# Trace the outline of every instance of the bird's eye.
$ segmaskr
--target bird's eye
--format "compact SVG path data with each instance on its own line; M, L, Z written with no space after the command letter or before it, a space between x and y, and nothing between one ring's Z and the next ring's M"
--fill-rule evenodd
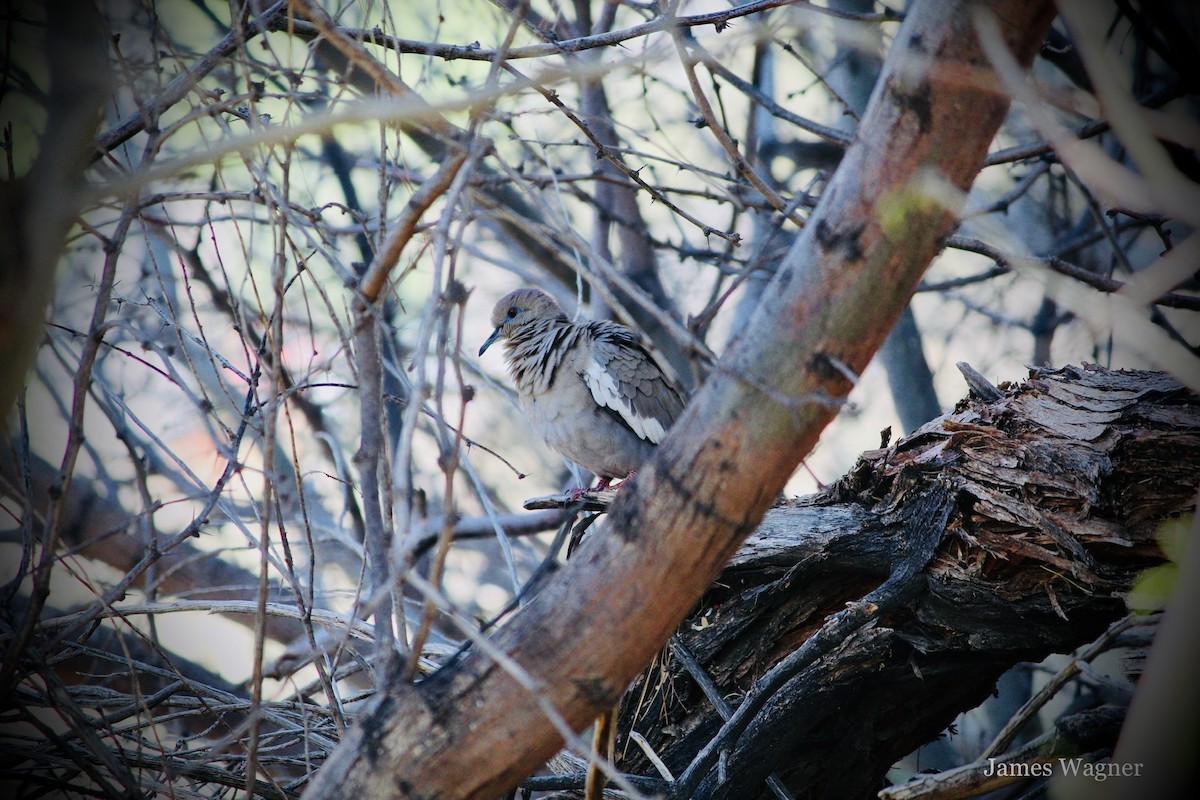
M509 307L506 315L507 319L513 319L517 316L520 311L520 309L516 307Z

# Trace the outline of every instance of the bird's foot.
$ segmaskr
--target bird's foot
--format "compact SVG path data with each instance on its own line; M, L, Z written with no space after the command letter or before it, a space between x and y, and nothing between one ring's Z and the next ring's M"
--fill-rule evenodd
M626 482L636 474L636 470L629 473L622 481L614 486L612 483L613 478L609 477L600 477L595 487L589 488L580 487L574 488L569 491L570 501L577 502L582 499L584 495L593 492L611 491L615 492L620 490L624 486Z
M618 484L612 487L611 488L613 492L618 491L624 487L636 474L638 470L631 470L627 476Z
M601 477L594 488L578 487L574 488L569 491L570 501L577 502L583 498L583 496L591 492L605 491L610 489L609 485L612 479Z

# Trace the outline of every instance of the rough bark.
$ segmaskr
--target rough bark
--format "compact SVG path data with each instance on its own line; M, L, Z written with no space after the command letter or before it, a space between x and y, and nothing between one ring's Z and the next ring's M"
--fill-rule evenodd
M901 29L855 146L851 147L809 224L782 265L762 305L656 454L621 495L608 516L608 531L585 542L566 567L492 638L489 647L520 667L535 684L533 691L481 649L419 686L400 685L375 699L308 788L307 796L328 798L437 797L496 797L534 770L558 749L563 739L545 713L549 703L575 731L611 705L654 655L763 515L851 387L847 374L861 371L878 348L955 221L954 210L921 194L930 171L962 190L970 187L1009 101L962 76L988 72L965 3L917 3ZM1030 63L1054 14L1050 3L988 3L1001 23L1006 43L1022 63Z
M1159 373L1116 372L1091 367L1039 372L995 402L971 400L887 448L863 454L854 470L826 493L771 510L676 636L708 673L721 696L760 705L730 743L721 784L714 763L698 771L683 797L744 798L760 796L766 775L777 771L796 797L862 798L881 788L887 768L987 697L999 676L1017 662L1075 650L1126 612L1121 596L1141 570L1163 560L1154 537L1161 521L1192 509L1200 473L1200 398ZM696 755L719 731L723 722L679 658L666 654L627 692L619 729L641 733L677 777L687 775ZM830 639L827 655L794 663L789 680L763 694L773 668L824 638ZM878 606L870 620L841 637L828 637L830 613L842 619L870 601ZM625 745L622 767L638 775L657 776L639 748Z
M934 386L932 372L924 353L921 332L911 306L904 310L880 350L878 358L886 373L893 404L904 432L909 432L942 413ZM882 41L872 39L870 47L865 47L861 41L841 43L832 62L827 79L857 119L863 114L881 68ZM870 13L875 9L872 0L835 0L830 7L852 13ZM840 120L844 127L849 120L845 116Z

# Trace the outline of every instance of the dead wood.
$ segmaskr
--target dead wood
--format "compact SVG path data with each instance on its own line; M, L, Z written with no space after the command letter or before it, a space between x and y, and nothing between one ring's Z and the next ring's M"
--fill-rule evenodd
M658 772L627 736L631 729L643 735L675 776L674 797L764 797L763 780L776 771L797 797L866 797L883 787L883 775L895 761L944 730L957 713L975 707L991 692L998 676L1016 663L1079 648L1127 612L1121 597L1141 570L1163 560L1154 536L1161 521L1191 509L1200 472L1200 399L1163 374L1087 367L1038 372L993 403L972 399L885 449L865 453L852 471L827 492L772 509L678 632L676 641L697 659L722 695L737 709L725 725L679 658L666 654L626 692L620 724L624 771L658 778ZM723 753L725 782L717 780L716 758Z

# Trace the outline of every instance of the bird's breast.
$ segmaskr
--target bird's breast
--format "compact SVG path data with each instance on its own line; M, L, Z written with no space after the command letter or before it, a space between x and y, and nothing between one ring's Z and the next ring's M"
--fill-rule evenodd
M549 446L568 459L588 470L601 476L622 478L637 468L653 451L653 444L640 438L611 411L597 405L589 390L576 372L563 370L552 391L542 393L520 392L520 403L535 432L541 436Z

